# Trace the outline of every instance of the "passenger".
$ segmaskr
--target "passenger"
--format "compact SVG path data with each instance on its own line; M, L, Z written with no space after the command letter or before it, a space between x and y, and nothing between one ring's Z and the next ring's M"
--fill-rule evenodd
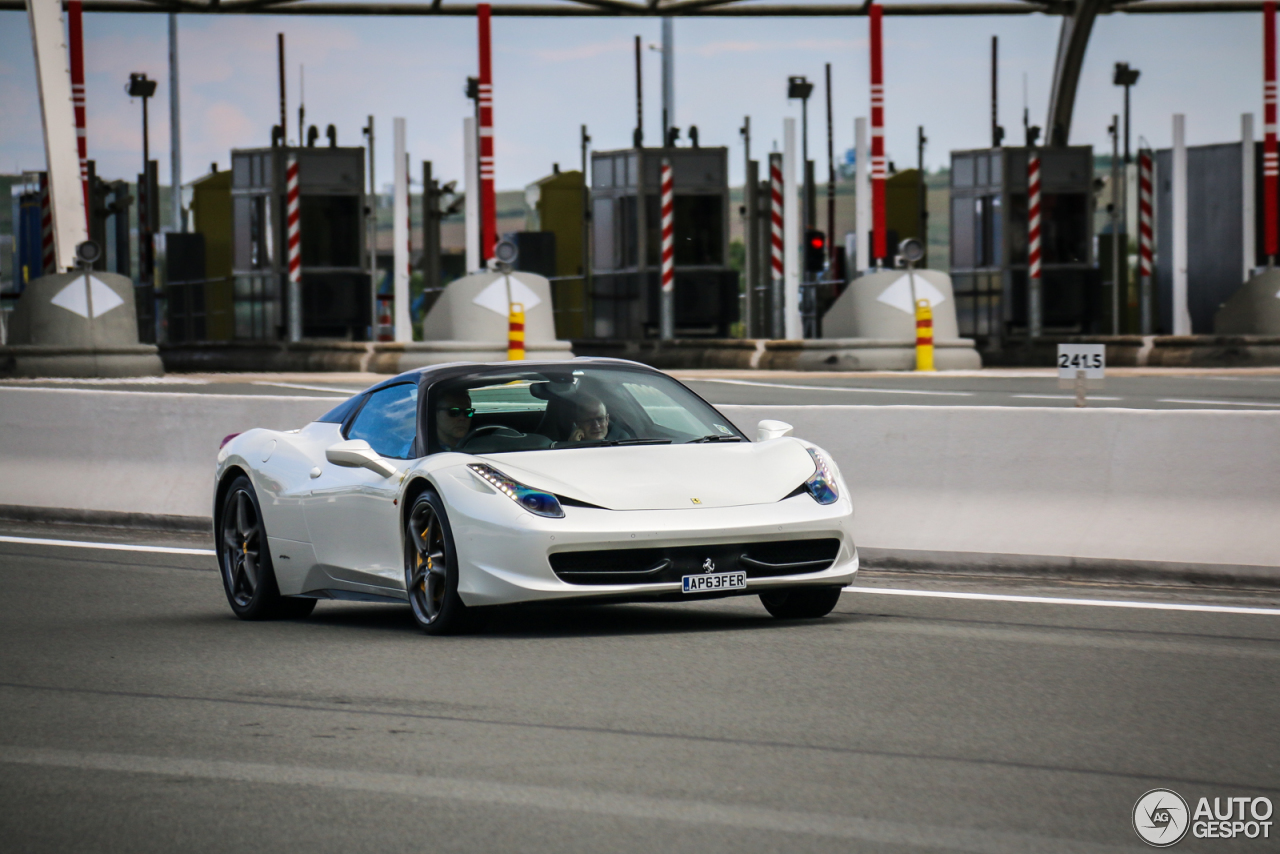
M573 442L594 441L606 439L610 430L609 416L605 404L597 398L590 396L584 396L577 401L574 419L568 441Z
M473 415L475 411L472 407L468 392L464 389L449 391L443 394L437 402L435 411L436 419L436 435L442 451L452 451L470 433Z

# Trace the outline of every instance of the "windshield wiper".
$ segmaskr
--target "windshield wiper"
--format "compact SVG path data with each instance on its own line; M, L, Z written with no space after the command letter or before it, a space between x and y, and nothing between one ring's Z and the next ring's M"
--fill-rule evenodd
M697 443L720 442L738 442L742 441L741 437L731 435L709 434L699 438L687 441L687 444Z
M601 447L628 445L670 444L673 440L664 438L632 438L609 440L605 439L587 440L570 444L564 444L562 448Z

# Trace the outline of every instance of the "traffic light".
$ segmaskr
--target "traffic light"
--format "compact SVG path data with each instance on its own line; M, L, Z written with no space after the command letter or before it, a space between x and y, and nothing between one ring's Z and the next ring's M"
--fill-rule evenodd
M826 238L825 233L817 229L805 229L805 243L804 270L808 273L819 273L824 269L826 257Z

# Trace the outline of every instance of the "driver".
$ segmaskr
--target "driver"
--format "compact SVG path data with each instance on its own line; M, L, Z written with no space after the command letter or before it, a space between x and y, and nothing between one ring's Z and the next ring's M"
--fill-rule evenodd
M470 432L474 412L469 395L465 389L447 391L437 401L435 410L436 420L436 438L443 451L452 451Z
M577 401L572 429L568 438L569 442L579 442L606 439L610 428L609 417L605 404L597 398L587 395Z

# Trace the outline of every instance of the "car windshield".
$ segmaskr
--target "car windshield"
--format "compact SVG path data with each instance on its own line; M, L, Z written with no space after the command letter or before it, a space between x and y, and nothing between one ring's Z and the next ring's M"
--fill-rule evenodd
M611 366L568 365L563 368L491 368L436 383L429 391L427 429L429 450L488 453L569 448L593 448L623 445L746 441L745 436L705 401L669 377L646 370Z

